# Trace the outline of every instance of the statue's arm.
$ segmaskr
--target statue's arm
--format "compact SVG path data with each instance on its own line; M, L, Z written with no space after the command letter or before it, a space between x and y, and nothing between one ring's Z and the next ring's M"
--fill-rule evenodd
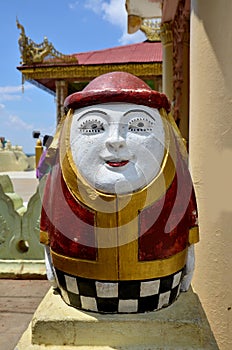
M187 259L185 269L185 274L182 280L181 285L181 290L182 292L186 292L189 288L191 284L192 279L195 266L195 257L194 244L191 244L188 248Z
M45 264L46 268L47 278L50 282L53 287L56 288L57 288L57 285L55 275L54 268L52 262L50 251L50 247L48 245L44 245L45 257Z

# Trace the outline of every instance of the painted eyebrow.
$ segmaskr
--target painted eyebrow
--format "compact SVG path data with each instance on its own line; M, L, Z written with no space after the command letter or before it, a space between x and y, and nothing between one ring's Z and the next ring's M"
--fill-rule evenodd
M145 114L153 119L154 119L151 114L150 114L147 112L143 110L138 109L134 109L134 110L127 111L123 116L126 116L131 113L136 112L141 112Z
M77 120L79 120L83 117L90 115L94 113L102 114L104 116L108 115L107 114L107 113L102 111L96 110L90 110L92 111L88 111L81 115Z

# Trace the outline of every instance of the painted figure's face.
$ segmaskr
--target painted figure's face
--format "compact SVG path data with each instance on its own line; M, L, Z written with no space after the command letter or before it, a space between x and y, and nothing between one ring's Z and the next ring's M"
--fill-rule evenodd
M121 194L132 193L144 187L152 181L158 173L164 156L164 144L165 136L163 123L158 110L146 106L126 103L110 103L106 104L100 104L79 109L74 112L71 128L70 137L71 150L74 162L80 173L87 181L92 186L101 192L113 194L114 193Z

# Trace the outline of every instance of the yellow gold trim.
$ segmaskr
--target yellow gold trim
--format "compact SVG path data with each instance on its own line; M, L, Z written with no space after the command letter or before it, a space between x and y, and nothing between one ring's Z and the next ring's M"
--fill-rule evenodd
M194 226L196 227L192 227L189 231L189 244L194 244L198 242L199 242L199 230L198 226Z
M40 233L40 243L47 245L49 245L50 242L49 237L47 232L41 230Z
M121 64L87 65L58 66L40 67L26 67L20 66L18 68L26 79L33 79L37 80L42 79L79 79L83 81L86 80L92 79L102 74L108 73L114 71L122 71L130 73L135 75L139 77L151 77L158 76L162 75L162 63L156 63L153 62L149 63L139 64L133 63Z
M176 139L178 142L180 152L184 160L187 161L188 157L187 149L186 145L186 141L185 143L184 140L179 128L178 127L173 117L172 113L167 114L165 110L163 109L162 108L161 114L165 117L172 127L174 131Z
M119 280L137 280L157 278L167 276L174 273L183 268L186 262L187 253L187 249L186 249L175 255L169 258L151 261L145 261L141 262L135 261L138 254L138 250L137 249L138 245L138 241L129 244L121 247L121 254L122 258L127 260L118 259L123 262L120 267L120 273ZM132 255L134 258L132 261Z
M98 250L97 259L97 263L101 263L101 269L97 270L102 279L107 278L105 279L113 278L112 275L117 280L118 272L118 247L117 226L117 222L116 207L114 213L108 214L109 213L96 212L96 225L95 230ZM93 272L93 276L96 274ZM102 226L105 225L105 227Z
M103 260L101 261L93 261L71 258L58 254L51 250L52 260L55 267L62 271L76 276L95 279L104 280L118 280L118 268L116 259L111 259L115 263L110 262L108 263ZM108 250L109 256L112 251ZM113 256L114 258L114 253Z
M51 252L53 263L55 267L64 272L71 274L75 276L88 278L92 279L113 281L120 280L140 280L156 278L163 277L171 274L183 268L186 262L187 250L187 249L167 259L158 260L154 261L142 262L130 262L130 264L126 264L130 267L129 272L121 265L122 271L119 277L117 274L117 271L115 271L115 265L107 264L103 261L86 261L78 259L65 257L52 251Z
M39 162L41 156L43 152L43 149L42 142L39 138L36 143L35 152L35 164L37 169Z

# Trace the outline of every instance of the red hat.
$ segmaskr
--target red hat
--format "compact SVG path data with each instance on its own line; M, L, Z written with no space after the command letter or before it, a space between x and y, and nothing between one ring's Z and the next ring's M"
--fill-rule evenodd
M146 83L137 77L129 73L123 72L111 72L100 76L91 81L82 91L71 94L64 100L64 107L67 108L78 109L83 107L101 103L118 102L124 102L147 106L159 109L164 108L168 113L170 110L170 103L165 94L160 93L151 89Z

